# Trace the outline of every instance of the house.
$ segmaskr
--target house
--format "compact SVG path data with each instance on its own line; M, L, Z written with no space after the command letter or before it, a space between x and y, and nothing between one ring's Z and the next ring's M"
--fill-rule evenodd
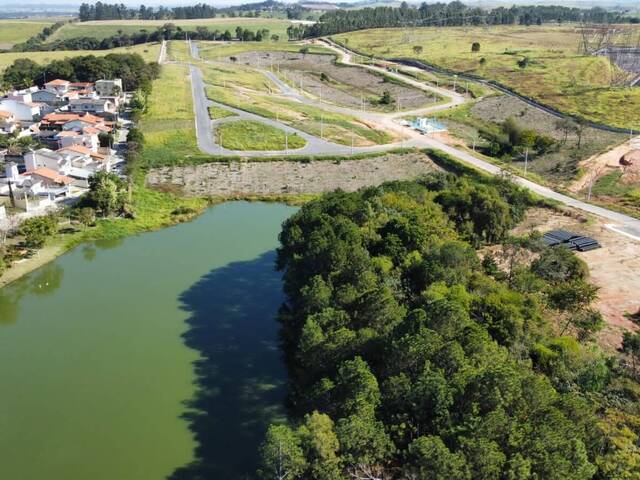
M55 79L44 84L44 89L62 95L68 92L70 87L71 82L65 80L59 79Z
M86 114L63 124L61 129L67 131L72 130L80 132L89 127L94 128L103 132L112 132L111 123L105 121L105 119L90 114Z
M15 120L29 124L39 121L42 111L41 104L31 103L26 103L21 101L5 98L0 100L0 110L7 111L14 115Z
M98 96L103 97L120 97L124 91L121 79L103 79L95 81L95 89Z
M71 130L58 132L53 138L56 142L59 149L72 146L83 146L94 152L98 152L99 145L98 130L94 129L97 133L79 132Z
M40 123L40 137L50 137L61 131L72 131L81 132L86 128L93 128L100 131L111 132L111 127L106 124L105 119L89 114L81 115L77 113L53 113L45 115Z
M24 157L27 173L44 169L66 177L71 178L73 185L80 188L88 188L88 179L98 171L107 170L110 168L110 156L92 152L87 148L79 146L71 146L55 151L44 148L34 151L28 152Z
M91 95L95 96L95 87L94 83L88 82L73 82L69 84L69 91L76 92L80 95Z
M61 107L67 105L72 99L76 99L79 95L77 92L71 91L62 94L51 90L42 89L35 92L31 94L33 101L46 104L55 107Z
M14 114L11 112L3 110L0 110L0 132L7 134L13 133L19 126L18 122Z
M76 113L89 113L111 119L112 120L117 118L117 111L116 104L111 100L104 98L79 98L70 100L69 105L69 111Z
M29 88L20 90L13 90L7 93L6 98L12 100L25 103L32 103L33 101L32 94L39 89L34 86Z

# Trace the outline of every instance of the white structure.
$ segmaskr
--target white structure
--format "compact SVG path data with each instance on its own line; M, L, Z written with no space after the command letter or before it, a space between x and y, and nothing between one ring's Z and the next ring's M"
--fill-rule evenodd
M425 118L418 118L409 124L415 129L425 134L429 134L442 132L446 132L447 130L446 126L439 122L433 119Z
M91 152L98 152L99 146L98 134L93 134L73 131L72 129L68 131L60 131L52 138L58 142L58 148L62 149L62 148L74 146L80 146L88 148Z
M44 84L44 89L54 92L60 95L66 94L69 90L71 82L65 80L59 79L55 79Z
M11 91L6 95L7 99L14 100L25 103L29 103L33 102L32 94L38 91L37 87L34 86L29 88L21 90L15 90Z
M4 205L0 205L0 221L2 221L6 219L7 218L6 209Z
M123 93L123 87L121 79L104 79L95 81L95 90L98 96L103 97L120 97Z
M6 111L12 113L17 121L23 122L29 124L38 121L42 112L41 106L39 104L31 103L27 103L6 98L7 99L0 99L0 110Z
M74 113L89 113L99 115L109 114L114 115L118 112L114 102L105 98L79 98L77 99L71 99L69 103L69 110Z
M14 114L10 112L4 110L0 110L0 132L7 134L13 133L18 127L18 122Z

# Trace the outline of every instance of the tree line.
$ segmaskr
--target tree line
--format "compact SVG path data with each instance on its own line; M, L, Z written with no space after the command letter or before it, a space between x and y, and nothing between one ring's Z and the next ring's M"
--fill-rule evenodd
M504 180L436 173L417 181L394 182L352 193L334 192L307 204L283 224L277 258L287 300L279 312L282 345L290 379L290 423L270 426L263 444L261 475L264 479L493 480L570 480L638 478L639 390L634 370L599 350L592 339L603 323L601 315L590 307L598 291L587 282L587 266L567 249L544 247L536 236L512 237L509 232L534 202L526 192ZM640 355L640 338L628 336L625 349Z
M44 43L37 41L30 41L13 47L13 51L48 51L71 50L104 50L166 40L184 40L187 36L195 40L254 41L279 40L278 36L269 35L269 29L259 29L253 30L237 27L232 33L229 29L222 31L218 29L210 30L205 26L199 26L194 30L185 30L181 27L171 23L167 23L150 32L145 29L130 34L122 32L100 40L89 36L58 40L50 43Z
M258 17L261 11L285 11L289 9L289 5L271 0L263 2L254 3L231 7L218 8L204 3L199 3L192 6L182 6L170 8L161 6L156 8L149 6L141 5L137 8L130 8L123 4L111 4L98 1L94 4L82 3L79 9L79 18L80 22L98 20L123 20L130 19L153 20L192 19L214 18L218 16L236 17L237 16Z
M2 73L2 81L6 88L12 87L17 89L26 88L33 85L43 86L46 81L58 78L76 82L94 82L100 79L120 78L126 91L142 90L150 93L152 86L152 81L158 77L160 72L160 66L154 62L146 63L139 54L117 54L113 53L103 56L86 55L57 60L41 65L28 58L17 59Z
M304 26L304 37L315 37L362 29L390 27L429 26L439 27L473 25L511 25L516 24L525 25L540 24L546 22L572 22L605 23L625 22L630 20L619 13L611 12L599 7L589 9L573 8L561 6L525 6L499 7L488 10L477 7L470 7L458 1L447 3L423 3L418 7L410 6L404 1L400 7L380 7L351 10L337 10L328 12L322 15L318 23Z

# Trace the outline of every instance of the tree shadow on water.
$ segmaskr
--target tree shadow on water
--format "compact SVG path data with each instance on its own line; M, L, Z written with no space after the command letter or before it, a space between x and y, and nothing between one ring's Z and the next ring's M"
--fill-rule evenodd
M197 442L195 460L190 464L179 468L170 475L169 480L229 480L254 478L258 462L258 450L268 424L283 413L284 388L286 375L278 350L276 314L283 299L280 274L274 270L275 252L271 251L251 261L233 263L210 272L180 296L182 308L189 312L188 329L183 336L186 345L198 351L202 357L194 364L197 380L197 390L193 398L186 403L188 410L184 415Z

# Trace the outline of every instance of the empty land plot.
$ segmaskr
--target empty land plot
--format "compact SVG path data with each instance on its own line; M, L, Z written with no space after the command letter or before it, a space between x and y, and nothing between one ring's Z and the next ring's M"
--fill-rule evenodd
M537 134L551 137L557 142L555 147L545 153L538 154L530 153L527 172L533 172L555 186L567 186L579 173L579 163L595 154L604 151L625 140L625 135L588 128L584 128L580 139L574 131L565 131L559 127L558 118L533 107L514 97L503 95L497 95L482 99L473 104L468 104L436 115L444 121L451 133L471 149L475 138L477 147L484 151L489 151L490 147L489 141L482 132L499 132L501 123L511 117L523 129L534 130ZM509 158L502 158L519 169L524 169L524 156L520 151Z
M336 39L359 51L389 58L398 57L409 57L424 60L430 63L456 71L475 74L487 79L496 80L523 94L568 113L579 115L594 121L625 128L640 129L640 117L637 113L640 106L640 89L615 86L616 69L607 58L581 55L576 52L582 35L575 26L546 26L450 27L444 28L428 27L409 29L375 29L336 35ZM480 51L475 53L470 50L474 42L480 43ZM415 53L413 47L422 47L422 52Z
M351 108L388 112L398 109L414 109L431 105L440 101L441 97L407 85L392 78L360 67L349 66L336 63L335 55L325 55L310 53L271 51L254 51L235 54L236 63L261 67L270 69L294 86L328 102ZM386 103L381 102L384 92L388 92L391 100ZM229 61L229 57L225 57L225 61Z
M0 49L9 49L14 45L25 41L41 32L44 28L53 25L53 21L42 19L32 20L0 20Z
M239 42L197 41L200 55L204 60L224 61L225 57L234 56L248 52L285 52L296 53L305 46L309 49L309 53L326 54L336 56L335 52L322 46L312 45L304 45L300 43L286 43L281 42L275 43L270 41L266 42Z
M298 162L280 161L212 163L193 166L156 168L149 171L147 182L152 186L179 190L189 197L270 195L293 194L318 194L338 188L348 191L353 191L366 186L375 186L390 180L412 179L439 169L428 157L420 153L388 154L377 157L357 160Z
M217 143L223 147L231 150L252 151L275 151L288 149L293 150L304 147L307 141L295 134L286 134L284 130L263 123L258 121L239 120L220 124L216 129L216 137Z
M214 18L210 19L174 20L112 20L81 22L70 23L61 28L50 37L49 41L62 40L80 37L91 37L100 40L122 33L127 34L133 34L145 30L151 33L169 22L185 31L196 31L198 27L205 27L212 31L218 30L222 32L229 30L231 34L235 36L235 30L237 26L254 31L260 29L269 29L270 35L277 34L283 40L287 40L286 29L291 24L288 20L249 18Z
M137 53L141 55L145 61L150 62L157 60L160 50L160 43L152 43L150 44L144 44L128 47L123 47L106 50L49 51L45 52L22 52L0 53L0 72L13 63L16 59L23 58L27 58L41 64L47 63L53 60L60 60L77 56L88 55L103 56L112 53Z
M182 164L187 156L201 153L197 147L191 87L188 77L188 66L170 64L163 66L160 78L154 81L153 90L148 102L148 108L138 126L144 134L145 142L141 159L143 163L149 166L164 164Z
M271 119L277 120L292 127L333 142L345 145L365 146L390 143L395 138L388 133L378 130L371 125L356 117L319 108L272 94L278 91L276 86L262 73L243 65L231 65L222 63L202 65L205 80L208 84L207 95L211 100L256 114Z
M171 61L184 62L188 62L192 60L191 54L188 43L183 40L175 40L167 42L167 59Z

